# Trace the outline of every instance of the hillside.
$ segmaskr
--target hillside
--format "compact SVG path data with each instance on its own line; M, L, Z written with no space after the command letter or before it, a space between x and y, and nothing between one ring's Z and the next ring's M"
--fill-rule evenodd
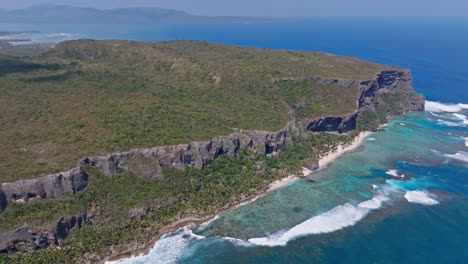
M3 150L0 154L0 180L7 181L34 177L41 174L61 171L72 167L79 158L90 155L104 155L110 152L127 150L133 147L147 147L185 143L194 140L205 140L217 135L229 134L235 129L254 129L275 131L285 126L289 119L329 115L344 115L357 111L356 102L360 94L357 86L348 88L335 85L320 85L313 81L307 81L295 88L284 83L272 83L273 78L305 76L336 77L361 80L372 79L378 71L390 67L368 63L354 58L345 58L319 53L244 48L207 43L186 41L154 43L143 43L120 41L93 41L83 40L63 43L41 57L30 60L3 57L0 70L1 85L0 112L0 139ZM301 103L308 106L295 110L296 105Z
M253 195L273 181L299 171L303 166L317 170L317 158L341 144L349 143L359 131L373 130L393 117L409 111L424 110L424 98L414 92L409 71L396 67L376 64L349 57L341 57L323 53L252 48L191 41L150 42L77 40L61 43L40 56L28 58L0 56L0 143L3 147L0 157L0 251L0 262L4 257L20 263L33 260L37 263L49 263L54 259L75 261L83 257L95 261L127 249L127 245L146 243L167 224L184 217L203 217ZM25 248L40 250L23 254Z
M117 8L113 9L101 9L71 6L65 5L43 4L15 10L0 10L0 22L5 23L18 23L22 24L29 23L49 23L96 24L104 24L108 23L121 24L125 23L129 24L150 23L244 23L271 22L286 21L285 19L242 17L213 17L192 15L182 11L158 8L146 7Z

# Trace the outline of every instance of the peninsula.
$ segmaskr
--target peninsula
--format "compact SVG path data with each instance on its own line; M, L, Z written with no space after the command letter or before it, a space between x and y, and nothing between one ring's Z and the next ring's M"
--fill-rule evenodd
M193 41L152 42L77 40L60 43L51 49L34 57L0 56L0 143L3 147L0 157L0 260L15 263L49 263L59 260L63 262L97 262L136 250L153 240L156 234L178 226L182 219L203 219L269 189L271 183L293 175L301 176L304 168L310 171L318 170L320 158L323 164L330 163L330 152L348 150L347 146L362 139L363 132L372 131L392 118L408 111L424 111L424 98L413 90L410 72L406 69L323 53L252 48Z

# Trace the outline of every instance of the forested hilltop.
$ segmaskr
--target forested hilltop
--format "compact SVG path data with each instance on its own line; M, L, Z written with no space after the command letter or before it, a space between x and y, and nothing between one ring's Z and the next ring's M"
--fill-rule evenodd
M424 110L424 98L413 91L410 73L404 69L324 53L252 48L191 41L150 42L78 40L60 43L50 50L35 57L15 57L0 55L0 145L0 252L0 261L47 263L58 259L73 262L83 258L94 261L147 241L169 222L186 217L204 217L225 206L250 196L276 179L299 172L301 167L317 168L316 159L340 143L351 141L358 131L373 130L393 117L408 111Z

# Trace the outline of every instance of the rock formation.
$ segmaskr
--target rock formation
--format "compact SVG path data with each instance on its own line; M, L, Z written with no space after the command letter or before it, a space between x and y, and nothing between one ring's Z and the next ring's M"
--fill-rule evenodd
M9 202L26 202L33 199L55 198L66 197L82 190L87 186L88 177L83 168L79 167L66 172L44 176L36 179L27 180L23 180L11 183L4 183L0 185L0 209L4 209Z
M19 228L12 232L7 233L0 235L0 252L15 252L23 248L32 248L37 249L46 248L52 245L60 245L68 236L73 230L80 228L83 226L86 220L86 212L77 216L61 217L57 220L51 229L46 229L32 228L25 226Z
M292 145L292 134L299 133L293 122L281 130L276 132L242 130L226 136L221 136L208 141L192 142L189 144L157 147L149 149L134 149L128 152L110 154L110 155L102 157L90 157L82 159L79 163L80 166L91 166L100 168L106 176L114 176L119 170L132 171L132 167L138 166L138 160L142 161L139 157L144 157L143 161L147 161L151 162L152 171L153 173L152 178L162 178L162 167L171 168L182 169L186 166L192 166L200 169L211 163L218 157L223 154L235 157L240 149L250 150L267 155L273 154L281 151Z
M332 132L345 133L353 130L357 128L357 122L360 114L367 110L374 112L378 111L385 111L385 122L398 115L411 111L424 111L425 100L423 96L416 93L413 89L411 75L409 71L383 71L376 75L375 80L360 81L352 80L331 79L321 78L311 78L322 84L337 84L341 86L348 87L359 83L361 93L358 104L358 112L343 116L314 118L308 121L307 130L315 132ZM392 102L388 99L392 96L397 96L398 100Z

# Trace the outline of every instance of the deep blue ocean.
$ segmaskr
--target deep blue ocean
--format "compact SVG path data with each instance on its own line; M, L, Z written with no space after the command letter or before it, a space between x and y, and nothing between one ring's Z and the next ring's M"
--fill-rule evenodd
M435 20L349 20L324 19L320 20L304 20L286 24L176 25L0 25L0 30L38 30L42 33L22 35L36 42L47 42L78 38L123 39L150 41L177 39L192 39L259 47L322 51L340 55L353 56L376 62L406 67L412 70L416 90L427 97L427 111L422 113L410 113L393 120L382 131L369 135L360 147L336 160L329 167L314 174L315 184L299 179L256 200L233 209L210 222L194 228L182 228L163 237L147 255L122 261L126 263L468 263L468 35L468 20L439 19Z

